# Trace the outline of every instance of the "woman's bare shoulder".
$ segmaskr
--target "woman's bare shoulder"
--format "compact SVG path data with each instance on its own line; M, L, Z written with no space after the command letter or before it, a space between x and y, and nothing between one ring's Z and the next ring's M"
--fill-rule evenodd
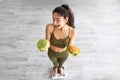
M46 27L51 29L52 28L54 27L52 23L49 23L49 25L48 23Z
M50 24L47 24L46 29L51 32L53 29L54 25L52 23L48 23Z
M76 32L75 28L70 27L70 32L72 33L76 33Z
M75 28L70 27L70 35L71 37L75 35L76 35L76 31Z

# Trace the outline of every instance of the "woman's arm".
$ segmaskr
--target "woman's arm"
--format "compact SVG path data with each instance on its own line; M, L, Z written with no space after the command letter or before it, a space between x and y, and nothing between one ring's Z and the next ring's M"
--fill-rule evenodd
M46 32L45 30L46 34L46 37L45 38L50 42L51 33L52 29L52 24L48 24L46 27Z
M75 29L72 28L70 31L70 38L68 46L69 46L73 45L75 38L77 34Z

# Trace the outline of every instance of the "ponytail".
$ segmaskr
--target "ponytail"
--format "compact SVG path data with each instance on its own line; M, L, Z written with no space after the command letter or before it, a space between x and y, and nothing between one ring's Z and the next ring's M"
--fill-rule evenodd
M64 8L68 11L69 15L68 19L69 17L68 22L67 24L72 27L75 28L74 21L74 15L71 9L68 5L64 4L60 6Z
M52 14L56 12L58 13L65 18L68 17L68 20L67 25L68 25L73 28L75 28L74 23L74 15L71 9L68 5L64 4L60 6L55 8L52 13Z

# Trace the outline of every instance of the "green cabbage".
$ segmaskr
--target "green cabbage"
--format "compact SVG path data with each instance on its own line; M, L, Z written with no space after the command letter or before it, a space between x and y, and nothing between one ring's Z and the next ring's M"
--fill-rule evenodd
M48 49L50 45L48 40L44 39L40 39L37 43L37 46L40 51L44 51Z

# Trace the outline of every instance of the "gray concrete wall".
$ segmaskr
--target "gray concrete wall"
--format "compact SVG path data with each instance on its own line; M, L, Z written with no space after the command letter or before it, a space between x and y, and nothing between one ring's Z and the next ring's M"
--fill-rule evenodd
M52 64L47 55L47 51L45 52L41 52L37 49L36 44L38 40L45 37L45 28L46 24L52 22L52 18L51 13L54 8L64 3L69 4L74 12L75 16L75 21L76 29L78 34L74 44L81 48L81 52L78 56L74 57L70 55L68 59L64 65L66 69L67 74L67 78L64 80L120 80L120 36L119 38L120 32L120 1L118 0L0 0L0 80L51 80L51 76L50 69L52 65Z

